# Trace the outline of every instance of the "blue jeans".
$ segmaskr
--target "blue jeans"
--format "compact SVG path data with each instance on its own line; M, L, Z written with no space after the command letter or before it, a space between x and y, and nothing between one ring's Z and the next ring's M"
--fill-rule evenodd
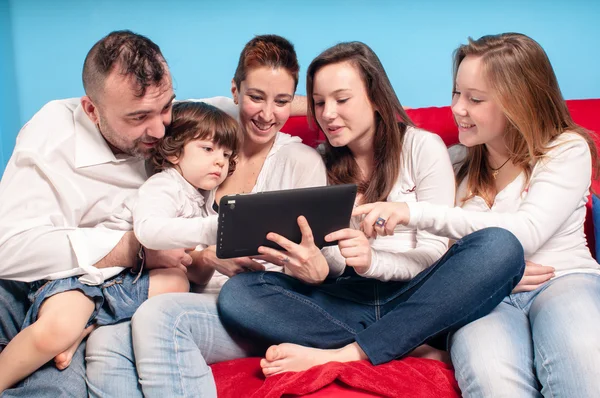
M487 314L508 295L521 278L525 264L522 246L510 232L497 228L488 228L471 234L456 242L440 260L408 282L385 282L359 277L349 266L343 276L317 286L305 284L298 280L280 273L262 272L239 274L225 283L219 296L218 305L222 321L231 330L258 339L265 344L277 344L287 342L318 348L339 348L356 341L373 364L381 364L403 356L431 338L445 334Z
M512 294L488 315L458 330L451 338L451 356L456 372L456 377L465 397L572 397L583 398L600 396L600 275L579 273L566 275L555 279L534 291Z
M85 378L85 366L84 359L85 341L80 346L74 355L70 366L65 371L59 371L52 362L45 365L33 374L12 388L0 394L1 398L16 397L87 397L87 392ZM26 283L0 280L0 349L4 348L13 337L21 330L29 305L28 294L31 287Z
M163 294L152 298L140 307L132 319L130 328L128 323L98 328L89 338L87 349L87 366L90 397L142 397L142 392L145 397L216 397L216 387L209 364L244 357L254 353L238 340L234 340L225 330L218 318L215 295L188 293Z
M149 272L144 272L138 276L127 269L99 285L87 285L80 282L78 276L55 280L43 280L32 283L29 295L30 307L25 319L24 328L35 322L38 318L39 310L46 299L54 295L68 291L78 290L95 303L95 309L88 321L86 327L95 324L100 326L114 324L130 319L141 304L148 299L149 283Z

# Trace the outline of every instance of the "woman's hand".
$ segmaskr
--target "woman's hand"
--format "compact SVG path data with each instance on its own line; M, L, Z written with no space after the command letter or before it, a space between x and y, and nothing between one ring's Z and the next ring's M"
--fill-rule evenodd
M545 266L528 261L526 263L524 274L521 280L513 290L512 293L529 292L538 288L555 276L555 269L549 266Z
M222 274L231 277L242 272L253 271L265 271L265 266L248 257L242 257L231 259L219 259L216 255L216 246L213 245L208 247L201 252L201 263L205 266L211 267Z
M353 211L352 216L366 215L361 222L361 228L365 235L372 237L376 237L376 235L387 236L393 235L395 227L400 224L405 225L409 222L410 218L409 208L406 203L396 202L375 202L356 207Z
M281 251L261 245L258 250L263 256L262 258L274 264L280 265L285 267L285 273L310 284L319 284L326 278L329 272L329 268L326 260L321 252L315 244L312 231L305 217L300 215L297 220L302 236L301 244L297 244L278 234L272 232L267 235L267 239L281 246L286 251Z
M338 241L338 246L342 255L346 260L346 265L349 266L354 267L358 273L363 273L367 271L371 265L372 255L370 243L368 239L362 231L349 228L339 230L325 236L326 242Z

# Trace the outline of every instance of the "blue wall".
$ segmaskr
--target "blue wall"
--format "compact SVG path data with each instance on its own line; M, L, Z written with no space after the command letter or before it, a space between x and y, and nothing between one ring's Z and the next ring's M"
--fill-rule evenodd
M111 30L126 28L148 36L160 45L172 69L179 98L227 95L239 53L243 45L255 34L276 33L289 38L296 46L303 73L314 56L324 49L340 41L359 40L366 42L378 53L403 104L414 107L449 104L450 96L452 51L468 37L507 31L518 31L532 36L542 44L551 58L566 98L600 98L600 0L543 0L490 2L475 0L411 0L304 0L296 3L279 0L185 0L175 1L153 0L43 0L0 0L2 16L0 22L2 79L3 102L8 98L15 102L8 113L3 109L1 131L5 154L11 150L18 129L48 100L82 95L81 70L84 57L92 44ZM305 80L302 76L298 92L305 93Z
M1 176L12 151L16 134L22 123L19 114L19 100L14 65L13 39L8 0L0 0L0 174Z

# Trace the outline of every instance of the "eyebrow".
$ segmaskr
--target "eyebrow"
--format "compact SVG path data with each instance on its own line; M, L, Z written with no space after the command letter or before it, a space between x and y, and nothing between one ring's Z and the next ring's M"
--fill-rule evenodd
M125 115L127 117L139 115L152 113L152 110L138 110L133 112L132 112ZM164 108L165 108L170 104L173 102L176 97L176 96L174 93L169 100L170 101L167 101L163 107Z
M470 87L464 89L459 87L458 85L455 85L455 89L457 90L464 91L464 90L469 91L475 91L479 93L486 94L488 93L485 91L474 88L470 88Z
M247 91L253 91L257 93L262 95L266 95L266 93L264 91L257 88L253 88L251 87L247 89L249 90ZM283 96L291 98L294 96L292 94L282 93L278 94L276 94L276 98L277 97Z
M352 92L352 89L348 88L340 88L342 89L338 89L332 92L332 94L337 94L341 92L348 91ZM322 95L314 91L313 96L322 96Z

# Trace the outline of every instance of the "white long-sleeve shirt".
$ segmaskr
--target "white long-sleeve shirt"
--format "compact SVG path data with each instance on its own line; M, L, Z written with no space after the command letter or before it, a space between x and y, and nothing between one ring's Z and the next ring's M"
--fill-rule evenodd
M453 171L447 149L439 136L413 127L408 127L403 142L400 170L398 179L387 198L388 202L430 203L453 207L455 190ZM371 238L372 263L370 267L362 276L386 281L391 280L407 281L411 279L438 260L447 251L448 239L434 235L422 229L413 227L397 226L393 236ZM324 248L323 252L330 267L330 276L339 276L345 270L345 261L337 246ZM359 221L354 219L353 224L358 225Z
M78 98L48 102L22 129L0 184L0 278L29 282L44 279L57 279L81 275L80 281L90 284L98 284L120 272L124 268L118 267L98 269L93 266L115 247L126 232L105 227L114 210L129 196L134 194L147 177L143 161L129 156L115 156L98 130L83 111Z
M145 247L155 250L164 250L180 248L203 248L216 244L218 217L212 206L214 199L215 191L200 191L187 182L174 168L169 168L152 176L139 189L136 202L133 206L133 222L135 235L140 243Z
M556 139L546 157L534 166L530 180L525 187L525 173L521 174L497 194L493 205L490 209L481 197L474 197L462 204L463 198L467 197L467 178L462 182L457 190L456 203L462 207L449 208L423 203L409 203L410 215L409 226L420 228L458 240L468 234L483 228L495 226L504 228L514 233L523 246L526 260L556 268L556 277L573 272L585 272L600 273L600 266L592 257L586 242L583 226L586 214L586 204L591 182L591 156L586 140L574 133L563 133ZM457 146L451 150L455 165L464 159L466 152L465 147Z

